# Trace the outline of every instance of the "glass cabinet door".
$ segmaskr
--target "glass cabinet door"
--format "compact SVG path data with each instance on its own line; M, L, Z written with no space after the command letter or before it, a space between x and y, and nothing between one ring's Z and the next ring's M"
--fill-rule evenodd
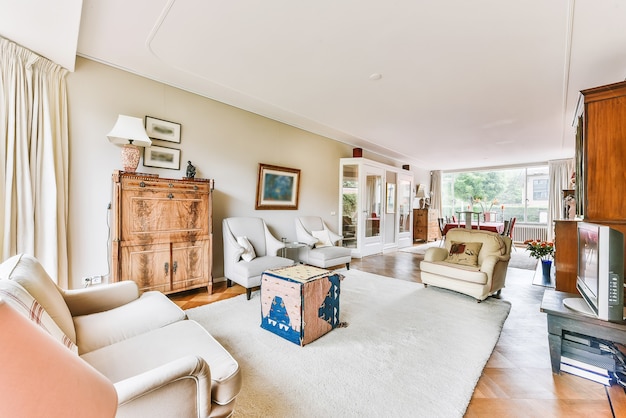
M358 164L344 165L342 169L341 194L342 198L342 230L341 235L343 235L342 246L349 248L357 248L358 226L358 203L359 175Z
M411 226L411 194L412 182L409 180L400 179L398 186L398 210L399 216L398 220L399 224L399 233L410 232Z
M380 236L380 226L382 207L383 194L382 191L382 176L375 174L367 174L366 179L366 183L364 192L365 202L365 217L366 221L365 228L365 238L371 237Z

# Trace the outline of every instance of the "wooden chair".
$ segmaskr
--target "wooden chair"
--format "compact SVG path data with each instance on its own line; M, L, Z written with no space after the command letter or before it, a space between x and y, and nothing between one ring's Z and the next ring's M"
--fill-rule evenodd
M444 218L438 218L438 225L440 230L441 238L440 246L443 246L443 243L445 239L445 230L446 220L445 222Z

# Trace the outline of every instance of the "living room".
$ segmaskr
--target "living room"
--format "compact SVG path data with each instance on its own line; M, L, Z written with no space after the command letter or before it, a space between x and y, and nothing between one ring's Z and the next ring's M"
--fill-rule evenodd
M181 142L171 147L180 150L180 168L174 170L144 166L141 161L137 171L178 179L184 176L187 160L197 167L196 177L215 179L213 210L213 278L223 279L221 219L232 216L262 216L276 236L296 240L292 220L298 215L316 214L322 216L329 225L338 226L339 159L352 156L356 144L298 128L296 122L286 123L176 87L80 55L75 60L75 69L67 75L69 111L69 156L68 244L69 288L82 288L84 277L99 276L106 278L110 273L110 205L112 197L111 177L114 170L121 169L120 149L107 141L106 136L120 114L140 117L151 116L178 123L182 126ZM259 162L301 169L301 191L298 211L259 211L254 208ZM416 184L430 185L430 171L440 169L432 160L422 165L365 147L365 157L396 167L409 163ZM619 77L610 75L609 80L581 86L586 88L623 79L623 64L617 63ZM426 140L422 148L446 148ZM542 156L539 148L536 158L544 162L552 158ZM567 133L560 141L573 144ZM568 113L559 115L569 121L574 115ZM456 169L477 167L473 164Z

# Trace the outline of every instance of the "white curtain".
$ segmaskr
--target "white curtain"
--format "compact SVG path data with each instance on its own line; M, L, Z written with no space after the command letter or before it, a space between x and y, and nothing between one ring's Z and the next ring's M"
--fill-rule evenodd
M431 174L430 197L430 208L439 210L439 217L443 217L442 208L443 210L442 199L442 176L441 171L432 171Z
M3 203L0 209L0 220L2 239L0 245L2 260L19 253L26 253L37 257L46 270L61 287L68 287L67 237L68 167L68 125L66 79L67 70L6 39L0 37L0 135L3 145L2 150L0 195Z
M549 200L548 223L548 240L553 241L554 232L553 225L554 220L563 219L564 202L563 200L562 191L571 188L570 183L571 176L574 171L574 159L561 160L549 161Z

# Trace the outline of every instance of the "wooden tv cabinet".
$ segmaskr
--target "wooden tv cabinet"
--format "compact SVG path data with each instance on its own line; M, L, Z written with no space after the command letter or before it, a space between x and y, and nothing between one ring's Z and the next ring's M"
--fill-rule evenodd
M576 312L564 306L563 300L569 298L580 298L580 295L552 290L545 290L541 306L541 311L547 314L548 334L551 363L553 373L559 374L560 370L563 336L565 331L573 332L579 334L622 344L626 344L626 321L619 322L610 322L597 319Z

